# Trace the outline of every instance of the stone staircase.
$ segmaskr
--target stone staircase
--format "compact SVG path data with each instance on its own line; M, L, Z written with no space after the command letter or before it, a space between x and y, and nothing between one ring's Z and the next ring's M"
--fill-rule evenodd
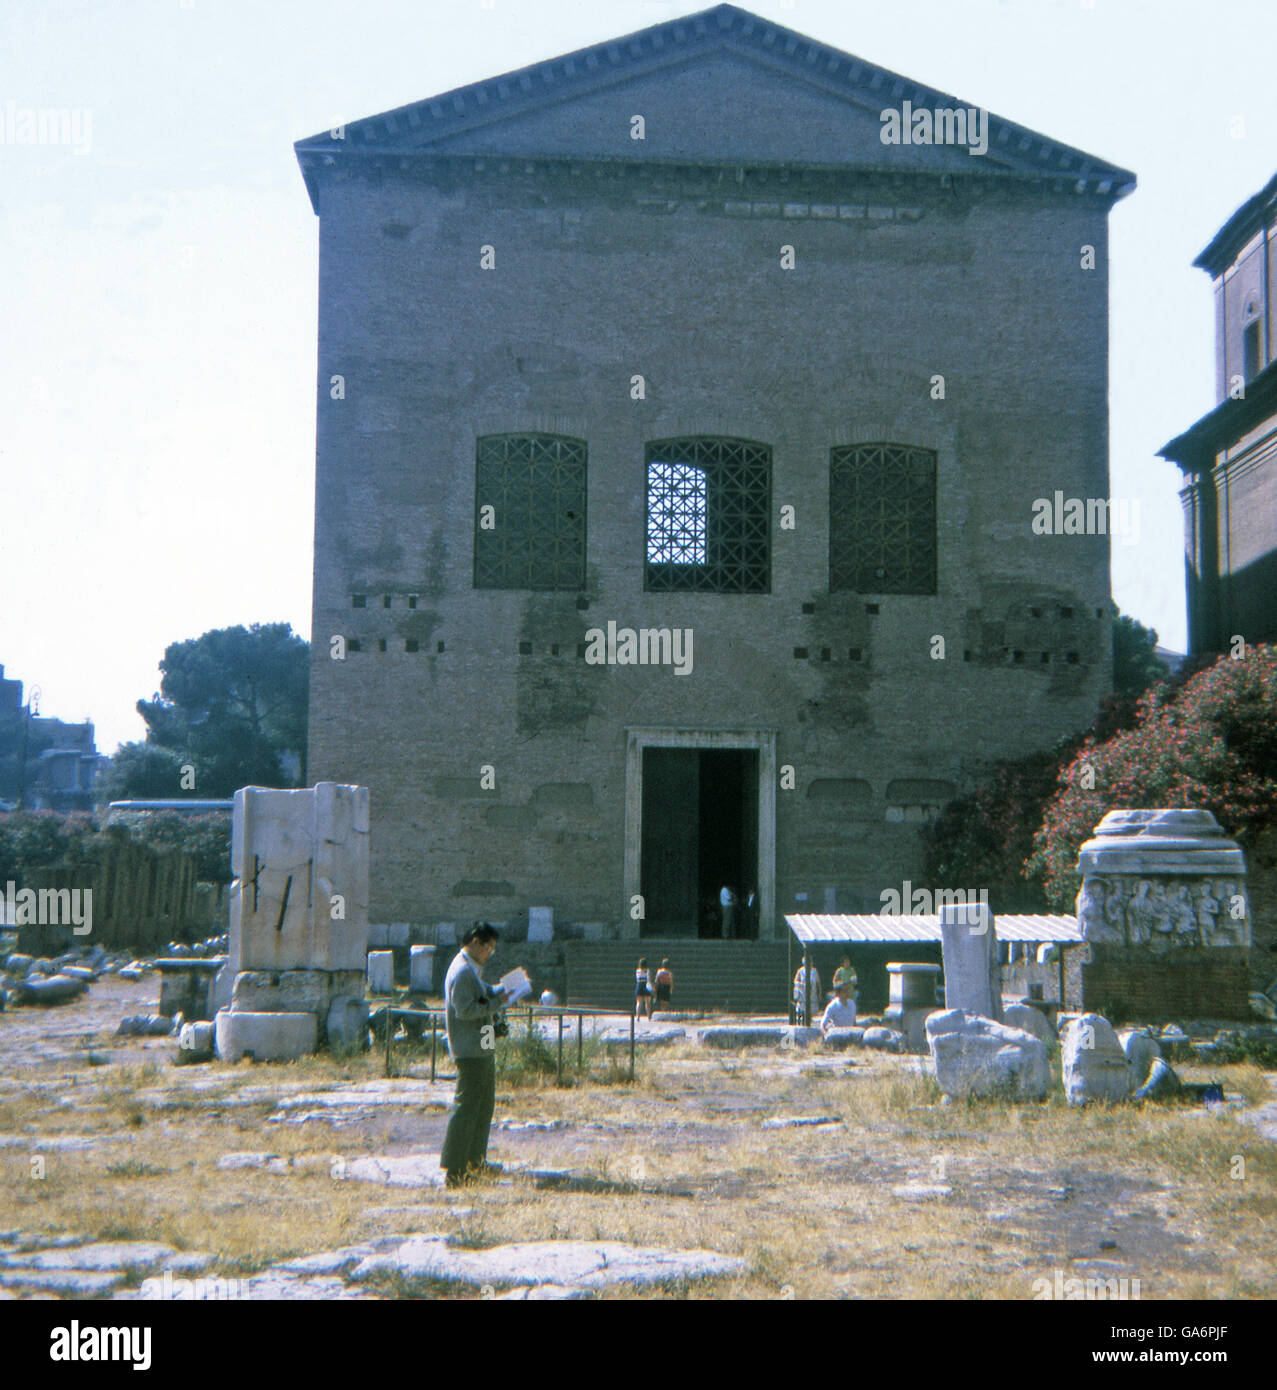
M724 941L679 938L565 943L566 1003L632 1010L635 973L639 957L646 957L653 979L662 958L669 957L675 982L672 1007L675 1011L717 1009L749 1013L786 1013L792 975L786 942Z

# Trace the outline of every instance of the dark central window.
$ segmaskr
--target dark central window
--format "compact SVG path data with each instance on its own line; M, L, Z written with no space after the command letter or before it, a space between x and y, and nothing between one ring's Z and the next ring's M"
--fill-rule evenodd
M936 455L932 450L888 443L876 443L833 448L830 452L830 590L875 594L935 594L937 590L936 547Z
M691 591L737 593L767 593L770 588L771 449L767 446L746 440L697 436L649 443L646 450L647 511L645 588L650 591Z
M548 590L580 589L584 584L587 450L583 440L548 434L513 434L479 437L476 453L474 588Z

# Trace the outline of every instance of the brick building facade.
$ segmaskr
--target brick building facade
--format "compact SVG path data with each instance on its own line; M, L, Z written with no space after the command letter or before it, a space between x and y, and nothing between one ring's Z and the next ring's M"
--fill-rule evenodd
M1161 450L1161 456L1177 463L1186 475L1180 495L1184 511L1190 653L1206 655L1227 650L1239 635L1248 645L1277 641L1277 350L1273 342L1273 280L1277 272L1277 176L1233 214L1193 263L1211 275L1215 294L1216 408Z
M1106 216L1132 175L992 116L985 154L963 144L883 143L889 109L920 137L955 100L733 8L723 6L301 141L296 152L320 223L316 518L309 768L312 779L362 783L372 790L372 920L524 922L530 904L610 936L672 938L722 933L721 887L733 890L732 935L779 937L783 911L877 911L883 890L921 879L919 825L998 758L1024 754L1088 724L1112 674L1108 536L1034 533L1035 501L1108 497Z

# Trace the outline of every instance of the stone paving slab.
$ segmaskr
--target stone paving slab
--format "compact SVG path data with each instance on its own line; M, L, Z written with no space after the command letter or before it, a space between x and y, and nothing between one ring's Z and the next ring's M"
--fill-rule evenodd
M180 1252L168 1245L152 1242L101 1242L92 1244L36 1251L0 1257L0 1266L7 1268L21 1267L32 1270L96 1272L121 1271L127 1268L150 1268L160 1264L176 1272L204 1269L211 1263L212 1257L201 1252Z
M36 1289L82 1297L90 1297L105 1293L124 1279L123 1271L95 1272L72 1270L0 1269L0 1287Z
M662 1248L646 1248L615 1242L541 1241L476 1250L457 1249L440 1236L410 1238L392 1252L372 1256L355 1267L350 1276L355 1281L383 1273L396 1273L408 1278L428 1278L471 1285L558 1286L571 1289L596 1289L619 1283L648 1286L672 1279L719 1277L741 1272L747 1267L744 1260L706 1251L681 1251Z
M840 1126L842 1122L839 1116L827 1115L823 1116L799 1117L775 1117L763 1121L761 1127L766 1130L775 1130L793 1128L827 1128Z

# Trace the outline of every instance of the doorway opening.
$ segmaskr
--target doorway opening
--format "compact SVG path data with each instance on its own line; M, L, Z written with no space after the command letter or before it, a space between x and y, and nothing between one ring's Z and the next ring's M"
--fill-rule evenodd
M718 939L753 939L759 935L759 750L754 748L647 747L642 748L642 816L640 888L644 901L643 936Z

